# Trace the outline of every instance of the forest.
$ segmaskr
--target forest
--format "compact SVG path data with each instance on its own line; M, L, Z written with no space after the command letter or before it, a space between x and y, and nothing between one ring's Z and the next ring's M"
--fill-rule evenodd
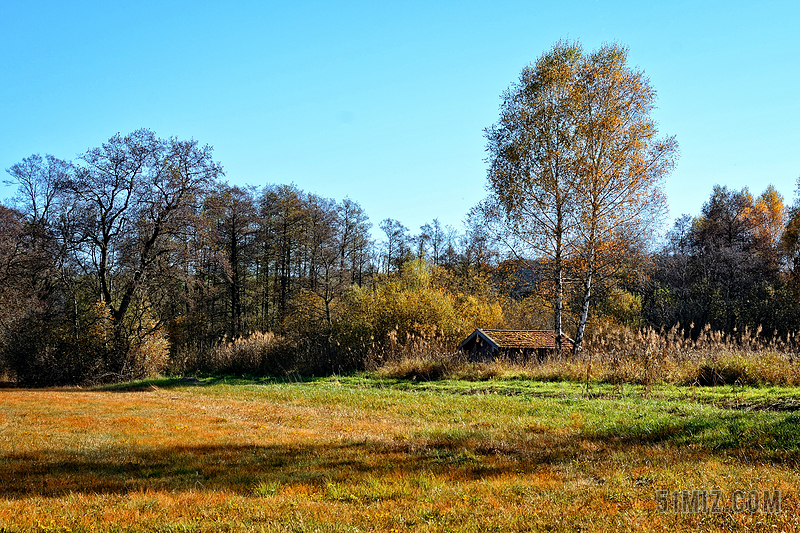
M606 338L660 338L662 343L691 343L713 338L731 345L772 345L794 353L800 322L800 196L790 204L770 185L761 194L716 185L698 214L681 216L667 232L660 231L666 208L662 184L677 162L678 148L674 137L661 138L650 115L656 95L643 73L627 66L627 49L611 44L587 55L577 43L560 42L526 69L504 95L499 122L486 130L489 196L466 214L463 228L444 227L436 217L413 232L397 219L383 219L376 230L357 200L324 198L293 185L236 186L228 184L211 148L193 140L165 139L146 129L115 136L71 161L34 154L6 170L17 194L0 205L0 377L26 385L88 384L130 380L159 374L222 373L245 375L330 374L375 367L413 352L453 355L460 341L476 328L536 329L563 332L575 340L574 358L606 345Z
M7 170L18 194L0 207L0 363L7 378L36 385L100 382L138 378L161 372L224 372L279 375L294 372L330 373L363 368L386 354L425 346L451 352L474 328L552 329L552 286L547 259L510 256L475 210L469 215L463 232L434 220L412 233L398 220L386 219L378 224L384 238L374 239L370 220L356 201L323 198L292 185L245 187L227 185L210 149L194 142L157 138L153 132L142 129L124 137L118 135L72 162L33 155ZM798 254L800 203L789 205L771 185L758 195L717 185L697 216L682 215L662 239L627 249L624 263L597 283L588 331L678 329L685 338L696 338L709 329L736 341L746 335L769 342L779 337L792 344L800 321L800 284ZM566 283L565 332L574 335L581 304L581 285Z

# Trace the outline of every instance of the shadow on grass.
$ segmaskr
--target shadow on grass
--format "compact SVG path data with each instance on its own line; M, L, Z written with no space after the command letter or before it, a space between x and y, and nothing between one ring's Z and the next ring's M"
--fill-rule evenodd
M84 387L78 386L51 386L39 387L24 385L9 381L0 381L0 389L27 390L56 390L60 392L82 392L91 391L114 392L140 392L158 389L168 389L221 384L236 385L261 385L307 383L330 380L330 376L308 376L292 375L283 377L235 376L220 375L222 376L194 376L151 378L139 380Z
M749 413L737 411L717 412L706 415L691 415L671 410L658 417L627 418L624 423L587 429L583 432L587 438L600 443L617 443L633 446L667 445L680 449L689 447L693 450L700 450L706 453L731 455L745 461L767 461L797 465L800 461L800 414L794 412L770 413Z
M251 377L229 376L193 377L195 376L152 378L144 380L111 384L94 387L90 390L113 392L139 392L157 389L166 389L224 384L231 385L265 385L299 383L309 383L327 379L318 377L293 375L285 377ZM77 389L66 389L68 391Z
M251 496L259 485L288 486L302 484L323 489L330 483L356 483L383 478L396 481L423 472L445 479L470 480L535 469L538 465L566 459L564 449L540 451L534 454L512 450L483 449L479 446L464 447L461 442L385 443L363 440L324 445L204 446L145 449L117 448L83 454L52 452L0 455L0 498L49 497L73 493L96 494L119 494L151 490L183 491L196 490L228 491Z
M224 377L218 377L202 379L195 377L169 377L167 378L154 378L137 381L117 383L94 387L90 390L98 391L115 392L139 392L157 389L169 389L181 387L204 386L217 384L226 382Z
M611 430L580 430L568 434L543 430L526 431L504 438L466 431L424 432L410 438L394 441L358 439L321 443L274 445L222 445L166 447L142 447L120 445L78 453L74 451L0 455L0 498L23 498L31 496L58 496L71 493L98 494L122 494L140 491L225 491L246 495L258 494L258 487L289 487L299 485L322 492L331 483L356 484L376 482L396 483L421 475L429 475L445 481L470 481L508 474L516 475L534 472L546 465L583 463L598 466L612 456L627 455L632 464L642 460L651 461L662 453L665 445L684 460L701 460L722 453L744 460L779 462L793 467L800 463L800 437L796 429L800 421L797 416L791 415L758 427L735 417L715 425L711 420L688 420L642 426L631 424Z

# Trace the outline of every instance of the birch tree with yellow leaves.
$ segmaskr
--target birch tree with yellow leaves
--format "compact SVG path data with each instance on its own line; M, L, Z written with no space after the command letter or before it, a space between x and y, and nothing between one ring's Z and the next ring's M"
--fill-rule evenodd
M626 250L637 241L646 240L666 211L666 199L662 189L663 182L676 163L678 147L675 137L659 138L657 124L652 118L656 94L643 72L627 65L627 49L615 44L604 46L584 58L576 86L579 111L576 121L576 187L579 220L577 250L583 265L583 295L575 342L575 354L582 343L592 296L593 283L596 277L611 274L623 261Z
M490 201L501 208L506 230L512 236L518 253L549 261L553 282L554 332L561 338L565 282L579 282L582 296L575 343L576 354L582 342L596 279L611 273L620 262L629 243L644 238L666 208L662 182L676 162L678 146L674 137L659 139L657 125L651 117L656 94L644 73L627 65L627 49L612 43L586 54L579 43L559 42L523 71L519 80L504 93L498 123L487 129ZM567 277L567 264L579 267Z

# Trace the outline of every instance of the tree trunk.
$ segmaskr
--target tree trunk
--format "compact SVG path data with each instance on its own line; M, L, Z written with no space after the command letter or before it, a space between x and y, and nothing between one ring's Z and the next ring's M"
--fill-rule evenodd
M590 304L593 278L594 258L594 253L593 249L590 253L590 257L584 284L584 294L579 322L573 348L573 356L577 357L579 351L584 337L585 328L588 317L589 306Z
M563 214L560 193L556 193L557 203L556 209L557 217L556 227L554 232L556 243L554 260L555 280L556 286L554 320L554 331L557 357L561 357L563 349L562 319L563 313L563 267L562 256Z
M562 356L562 325L563 303L563 276L560 253L560 249L556 254L555 263L556 300L555 304L554 321L554 330L557 356Z

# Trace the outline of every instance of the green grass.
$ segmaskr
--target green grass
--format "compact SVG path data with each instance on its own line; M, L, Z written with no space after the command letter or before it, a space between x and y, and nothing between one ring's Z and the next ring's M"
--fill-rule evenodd
M496 377L478 381L428 381L385 379L374 373L293 381L204 378L199 380L159 379L95 389L0 390L0 528L10 531L512 531L699 530L797 530L799 513L800 413L792 410L800 388L649 386L569 383ZM781 490L783 513L658 513L655 492L713 488L729 495L738 490Z

